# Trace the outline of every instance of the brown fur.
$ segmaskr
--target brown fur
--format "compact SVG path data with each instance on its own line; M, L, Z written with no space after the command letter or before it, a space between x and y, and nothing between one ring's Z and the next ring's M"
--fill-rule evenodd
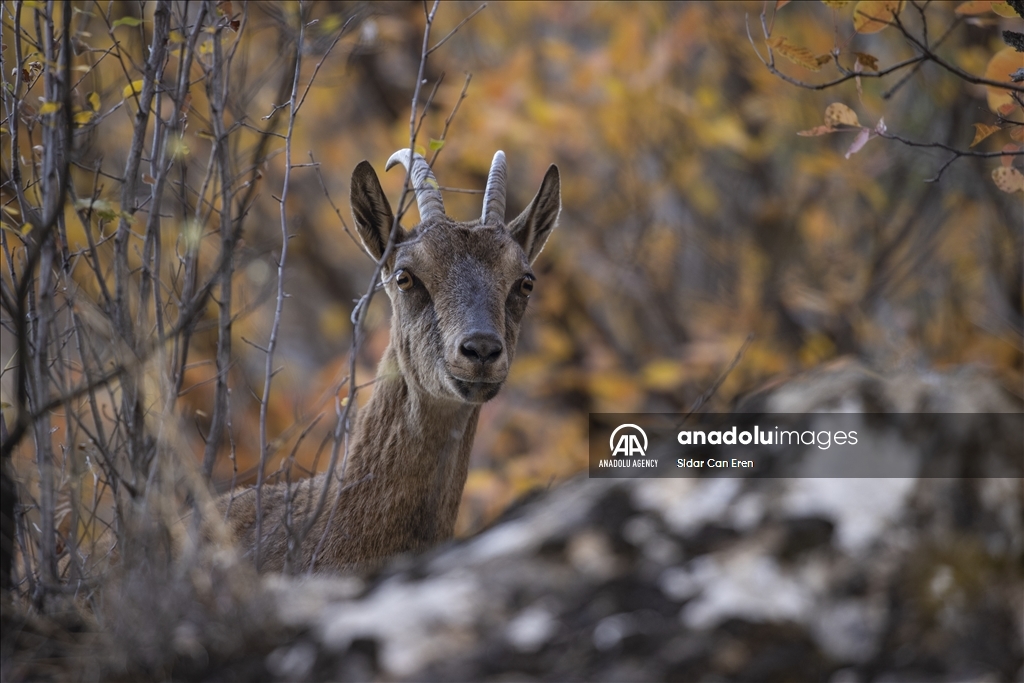
M558 170L552 165L531 205L508 226L454 221L443 215L430 216L410 232L401 232L383 270L384 285L394 311L389 345L380 363L372 397L355 422L346 463L329 483L325 474L291 485L264 486L262 493L262 536L258 562L260 570L285 570L289 538L286 527L303 528L325 486L329 486L325 507L298 549L296 570L343 570L374 565L393 554L425 548L452 537L481 405L495 396L507 376L528 298L520 289L523 277L532 278L530 265L544 245L560 211ZM382 257L394 216L371 165L362 161L352 176L352 206L357 229L366 249L376 261ZM254 488L222 496L218 503L232 533L247 554L256 554L256 497ZM400 269L413 276L415 285L404 291L397 286L395 275Z

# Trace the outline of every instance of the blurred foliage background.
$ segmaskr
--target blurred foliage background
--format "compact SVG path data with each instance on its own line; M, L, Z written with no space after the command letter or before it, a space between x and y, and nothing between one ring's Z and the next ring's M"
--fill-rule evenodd
M968 149L978 124L997 123L983 88L927 63L886 99L901 74L814 91L789 85L764 67L759 3L671 3L494 2L478 13L429 58L428 86L441 78L419 144L438 139L470 73L472 78L433 168L442 187L482 190L493 151L509 155L509 215L525 207L550 162L561 167L563 202L560 224L537 264L538 281L508 385L483 411L459 522L460 534L478 530L520 494L565 478L585 468L587 412L686 411L726 370L749 334L754 339L707 406L719 410L769 379L854 354L881 372L972 363L989 367L1015 395L1022 396L1022 255L1024 244L1021 193L1002 193L991 180L1000 159L961 158L930 183L949 154L878 138L844 159L853 136L797 137L797 132L818 126L829 103L845 102L868 127L882 117L893 134ZM424 16L421 3L309 3L302 82L307 81L339 31L342 39L323 61L296 125L293 161L320 164L294 170L285 211L292 236L285 272L286 302L267 425L273 444L271 467L323 468L322 445L333 429L334 394L348 367L353 302L364 293L374 266L349 235L348 176L359 160L370 159L395 203L404 175L382 171L389 154L408 145L410 101L419 62ZM283 161L280 138L269 140L273 155L257 171L236 262L229 435L216 462L214 478L220 488L255 481L265 345L273 319ZM145 59L151 5L76 3L77 64L87 65L72 96L81 114L75 140L84 155L71 177L80 198L97 192L116 216L132 115L130 81L140 77L105 55L115 41L138 63ZM290 80L297 3L218 4L241 19L226 115L232 153L242 161L253 149ZM169 280L185 243L198 240L199 263L211 270L221 244L214 213L205 225L192 220L197 197L216 203L214 188L198 188L210 160L211 130L204 87L193 82L188 123L175 152L197 193L165 205L163 251ZM853 50L872 55L882 68L916 54L892 27L872 34L853 33L853 3L792 3L773 16L773 33L823 56L839 44L845 64ZM179 403L179 436L200 460L214 399L217 306L211 303L193 337ZM947 61L978 75L1004 46L999 30L1023 23L995 13L958 16L955 3L934 2L927 9L933 37L957 23L939 50ZM379 295L372 303L356 383L368 382L388 338L389 304ZM477 9L477 2L442 3L432 35L439 39ZM447 192L448 213L463 221L479 215L480 194ZM56 412L52 421L55 453L78 453L62 419ZM810 82L825 82L829 64L818 74L782 59L779 70ZM66 247L73 253L87 244L86 227L69 218ZM1013 140L1003 129L972 148L995 152ZM138 212L129 257L137 265L145 214ZM82 268L79 295L99 299L98 283ZM4 368L12 365L11 330L2 333ZM13 241L21 222L9 211L3 219ZM4 401L12 404L13 373L4 371ZM27 478L30 443L15 456ZM98 239L111 226L100 217L91 224ZM26 134L19 154L31 158L34 141ZM4 21L5 60L10 59L11 30ZM205 35L199 38L198 57L212 53ZM907 7L902 16L915 28L918 14Z

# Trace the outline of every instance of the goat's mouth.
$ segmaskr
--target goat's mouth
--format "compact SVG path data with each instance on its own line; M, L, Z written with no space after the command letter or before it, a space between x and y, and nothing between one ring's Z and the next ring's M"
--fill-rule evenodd
M504 378L496 380L469 380L459 378L449 372L448 377L450 385L462 400L472 403L484 403L495 397L499 392L504 382Z

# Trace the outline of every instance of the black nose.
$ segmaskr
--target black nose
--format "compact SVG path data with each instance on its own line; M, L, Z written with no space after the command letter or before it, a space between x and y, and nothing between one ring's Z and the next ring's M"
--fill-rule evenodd
M476 332L468 335L464 338L459 347L461 354L476 363L486 365L494 362L501 356L503 349L502 341L496 334L484 332Z

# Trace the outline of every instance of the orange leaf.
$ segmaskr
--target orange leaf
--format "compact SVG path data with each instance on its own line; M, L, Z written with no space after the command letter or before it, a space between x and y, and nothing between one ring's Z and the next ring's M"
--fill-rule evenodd
M1010 130L1010 138L1018 142L1024 142L1024 126L1013 126Z
M1024 176L1016 168L1005 166L1001 166L993 170L992 177L995 184L1002 192L1012 193L1018 191L1024 191Z
M988 63L983 77L992 81L1005 81L1009 82L1011 73L1024 66L1024 54L1017 52L1013 47L1007 47L994 54ZM1005 115L1011 113L1016 104L1007 90L993 86L986 86L988 103L991 111Z
M819 71L821 66L814 54L806 48L789 43L786 38L780 36L767 41L768 45L774 48L781 54L792 62L812 71Z
M878 32L889 26L895 15L899 14L903 4L901 0L862 0L854 7L854 29L859 33L865 34Z
M1001 151L1005 153L1010 153L1022 151L1022 147L1012 144L1008 144L1003 147ZM1010 154L1006 154L1000 157L1002 167L1003 166L1011 166L1014 157Z
M989 0L971 0L958 5L954 12L959 15L975 15L989 12L993 3Z
M975 146L988 137L1001 129L1001 126L979 123L975 123L974 126L976 130L976 133L972 142L969 147L973 147Z
M848 126L861 127L856 113L846 105L841 103L832 103L825 110L824 120L827 127L835 128L839 126Z
M839 131L836 129L826 125L825 125L806 130L797 132L797 136L819 136Z
M775 7L775 11L777 11L786 5L789 4L790 0L777 0L776 3Z

